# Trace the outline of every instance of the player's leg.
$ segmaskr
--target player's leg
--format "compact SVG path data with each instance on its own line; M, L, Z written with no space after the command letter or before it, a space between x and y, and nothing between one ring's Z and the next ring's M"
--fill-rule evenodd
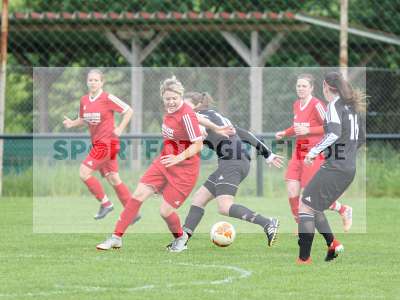
M353 210L351 206L343 204L337 200L333 202L333 203L329 208L329 210L336 211L340 216L341 217L344 231L347 232L349 231L352 225L352 214Z
M288 194L288 198L291 211L294 219L297 224L298 222L298 218L299 208L300 202L299 204L300 192L301 188L300 185L300 181L294 180L289 180L291 179L287 180L286 181L287 190Z
M187 249L187 242L193 235L204 214L204 209L210 200L214 199L213 193L211 192L214 188L214 183L209 179L213 180L212 179L211 175L204 185L200 187L198 191L194 195L193 200L184 224L183 229L184 233L181 238L176 239L166 246L167 250L174 252L180 252Z
M298 222L299 202L301 187L301 182L300 184L301 176L301 166L302 162L298 160L294 152L292 158L289 162L287 170L285 176L286 183L288 195L288 200L291 211L294 219L297 224Z
M80 178L84 182L88 189L95 197L100 203L100 207L98 212L94 218L97 219L101 219L105 217L109 213L113 210L113 205L106 195L102 186L98 179L93 176L93 173L95 170L87 166L85 163L87 163L86 160L81 164L79 171Z
M128 187L121 180L118 172L108 172L105 176L105 177L110 184L114 189L122 205L125 207L127 202L131 199L132 195Z
M109 172L105 174L105 177L110 184L114 189L123 207L125 207L128 202L132 197L132 194L127 186L121 180L118 172ZM133 219L134 220L130 223L132 224L136 223L141 217L139 214Z
M198 191L194 194L191 206L184 222L183 230L189 235L189 239L193 235L204 214L204 209L207 204L215 197L212 193L207 187L207 181L204 185L200 187Z
M96 247L99 250L108 250L114 248L120 248L122 245L122 237L128 227L132 222L132 221L138 214L140 208L143 202L155 193L155 191L152 187L140 182L137 187L133 194L131 199L128 201L117 222L115 227L114 232L111 237Z
M175 208L171 206L168 202L164 200L161 204L160 207L160 215L166 223L169 230L174 237L175 239L180 237L181 235L182 237L183 232L179 216L176 212Z
M218 206L218 210L220 214L252 223L258 225L262 227L267 236L269 246L272 246L276 239L279 226L279 221L275 218L268 218L250 209L243 205L237 204L234 203L234 196L226 194L224 195L220 195L216 198Z
M303 202L304 196L303 195L299 208L298 236L299 254L297 261L298 264L311 263L311 250L314 237L315 230L315 226L314 211Z

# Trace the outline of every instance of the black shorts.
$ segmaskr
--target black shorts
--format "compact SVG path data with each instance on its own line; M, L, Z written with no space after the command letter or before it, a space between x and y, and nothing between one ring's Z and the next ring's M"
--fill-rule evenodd
M249 172L250 167L250 163L248 159L244 158L240 160L219 160L217 170L210 175L206 181L203 186L209 190L211 194L215 197L222 195L230 195L235 196L239 185L247 176Z
M329 208L332 204L335 201L342 195L352 182L355 176L355 170L339 170L322 167L319 170L305 188L301 200L306 205L317 211L323 211Z

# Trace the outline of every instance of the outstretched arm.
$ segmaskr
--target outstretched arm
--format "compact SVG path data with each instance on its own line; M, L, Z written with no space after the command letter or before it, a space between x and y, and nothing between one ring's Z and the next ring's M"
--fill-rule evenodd
M84 125L85 124L84 120L79 117L77 119L73 120L72 120L66 116L64 116L64 119L63 124L65 128L71 128Z
M272 164L278 168L282 167L283 163L283 157L280 156L275 154L260 140L252 133L251 132L246 130L239 127L235 127L237 133L241 140L246 143L249 144L255 148L256 148L257 152L263 156L268 164Z
M216 133L228 138L236 133L234 127L229 125L223 126L219 126L214 123L205 117L200 114L196 114L198 120L200 125L201 125L216 132Z

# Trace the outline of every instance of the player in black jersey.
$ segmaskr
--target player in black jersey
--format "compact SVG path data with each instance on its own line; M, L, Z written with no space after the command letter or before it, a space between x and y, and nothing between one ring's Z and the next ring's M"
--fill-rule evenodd
M332 203L341 196L353 181L356 171L356 157L357 149L365 142L365 133L362 115L365 110L365 96L358 91L352 89L351 85L343 78L342 74L335 72L330 72L324 77L323 88L324 96L329 103L324 125L325 134L321 141L309 151L305 158L305 163L310 164L319 153L324 152L326 161L303 191L299 212L299 239L298 243L300 247L299 256L297 263L302 264L311 263L311 249L314 236L315 228L324 236L328 247L328 251L325 260L330 261L337 257L344 249L343 245L335 239L325 215L323 211L329 208Z
M220 214L257 224L263 228L268 240L268 246L272 246L276 239L279 225L278 219L265 217L242 205L234 204L234 197L241 182L248 174L250 166L250 155L247 150L242 147L243 142L251 145L256 148L261 155L263 155L267 162L279 168L283 165L282 157L274 154L258 139L251 133L241 128L235 127L236 133L228 138L220 135L211 130L207 130L207 134L204 144L217 153L218 161L218 169L210 175L207 180L199 190L195 193L193 201L183 227L185 234L171 243L168 248L172 252L181 252L187 248L186 244L188 240L193 234L204 214L204 208L210 200L216 198ZM184 96L185 101L193 106L193 110L197 112L200 124L206 125L204 119L219 126L228 126L233 124L228 119L209 107L213 101L210 95L206 93L199 93L193 92Z

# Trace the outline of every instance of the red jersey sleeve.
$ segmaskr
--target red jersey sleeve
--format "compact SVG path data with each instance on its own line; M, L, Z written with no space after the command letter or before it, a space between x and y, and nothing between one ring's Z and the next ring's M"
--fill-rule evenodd
M201 132L198 120L194 112L191 112L183 114L182 119L183 125L186 131L190 141L193 142L200 140L203 138Z
M126 112L129 108L129 106L124 102L117 97L111 94L108 95L109 104L108 104L110 109L119 113L123 113Z
M319 101L317 101L314 107L314 113L316 117L317 121L318 119L321 125L325 122L324 121L326 112L326 109L324 105Z

